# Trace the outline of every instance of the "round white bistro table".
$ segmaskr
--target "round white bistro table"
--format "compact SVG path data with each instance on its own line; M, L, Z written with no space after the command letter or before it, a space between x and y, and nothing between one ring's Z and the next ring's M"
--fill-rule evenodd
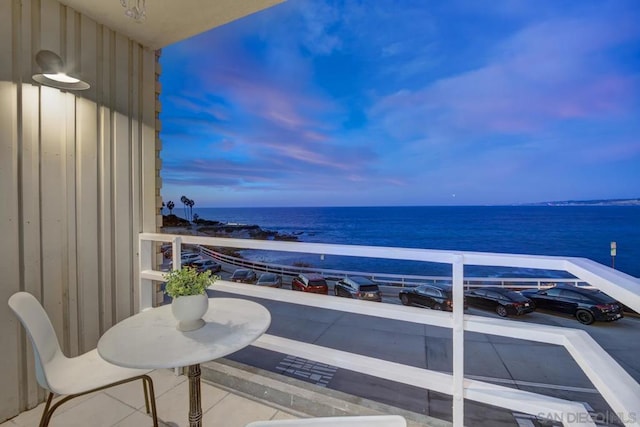
M200 382L200 363L228 355L249 345L263 334L270 325L271 317L269 311L261 305L250 301L232 298L209 298L209 310L203 317L206 323L202 328L184 333L176 329L177 322L171 312L171 306L167 305L147 310L123 320L110 328L99 340L97 349L101 357L116 365L135 368L172 368L188 366L189 394L189 427L198 427L202 425L202 416Z

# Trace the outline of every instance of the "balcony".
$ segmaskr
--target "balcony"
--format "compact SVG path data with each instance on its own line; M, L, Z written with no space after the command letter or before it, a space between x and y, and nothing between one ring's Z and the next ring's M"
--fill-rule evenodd
M562 327L464 314L461 307L464 270L464 265L494 265L549 269L569 272L579 280L599 288L637 310L640 300L639 286L637 279L585 259L499 254L450 252L425 250L228 239L142 233L140 237L140 308L149 307L154 297L153 283L162 281L162 272L157 269L153 247L154 242L173 243L174 263L179 259L182 244L187 244L333 255L354 256L447 263L451 265L454 288L454 312L450 314L415 308L299 293L293 299L290 290L265 289L222 281L212 287L213 292L245 298L258 299L270 309L274 318L271 329L247 351L269 352L313 361L409 388L429 390L430 395L449 397L434 399L427 404L433 413L457 426L468 425L510 425L481 420L500 410L523 415L530 424L538 415L555 421L555 425L596 426L604 416L613 425L636 425L640 390L637 381L588 333L573 326L575 322ZM484 347L480 343L486 337L496 337L488 341L505 345L516 342L539 345L527 347L517 356L527 358L520 363L535 366L547 364L549 360L570 366L566 372L557 371L559 376L574 377L584 386L572 388L579 393L598 393L604 402L604 409L593 412L579 400L543 394L536 389L536 384L512 378L498 380L485 376L465 373L469 366L469 355ZM419 328L420 332L403 338L416 339L415 335L438 336L441 340L440 353L450 352L451 359L438 367L416 365L414 361L380 355L378 349L386 346L384 341L359 339L364 317L386 321L391 334L401 324ZM299 328L290 327L287 336L285 322L278 322L279 315L297 310L331 317L328 313L343 313L356 322L351 329L343 329L343 334L352 337L344 347L323 345L323 339L304 337ZM629 319L630 325L624 333L628 337L637 336L637 319Z
M570 319L544 324L528 321L508 320L463 313L461 309L448 313L397 305L354 300L239 284L221 280L209 289L212 295L255 299L272 311L272 327L254 345L222 360L203 364L203 425L215 425L223 418L225 427L242 426L254 420L372 414L402 414L412 426L470 425L477 426L537 426L542 417L553 420L548 425L586 426L636 425L640 390L637 379L625 371L621 364L637 376L638 366L628 354L638 354L637 333L640 318L624 319L624 327L610 328L594 333ZM580 281L599 287L638 311L640 298L637 279L587 260L505 254L449 253L440 251L229 239L145 233L140 235L140 270L139 291L140 309L150 306L157 297L155 284L163 279L154 246L167 241L173 245L174 264L180 257L182 244L354 256L363 256L451 263L455 301L461 302L464 264L520 266L569 271ZM82 397L61 407L53 419L51 426L90 425L108 426L147 425L151 421L144 412L142 397L135 383ZM159 417L166 426L187 425L187 378L167 369L154 371ZM353 394L329 389L317 368L342 373L341 381L379 388L380 401ZM548 371L565 387L524 380L518 375L530 369L539 369L541 365L558 365ZM37 425L43 404L4 423L0 427ZM402 393L411 401L406 408L388 403L383 393ZM504 372L493 371L484 361L494 358L504 363ZM595 411L582 403L588 400L597 402ZM276 369L268 370L273 361L280 361ZM316 331L308 324L317 323L321 332ZM410 350L424 351L414 357ZM471 360L477 354L481 363Z

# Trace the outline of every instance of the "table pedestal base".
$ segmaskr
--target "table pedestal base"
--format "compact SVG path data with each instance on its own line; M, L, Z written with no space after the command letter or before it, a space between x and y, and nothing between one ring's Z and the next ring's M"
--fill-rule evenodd
M201 373L200 364L197 364L188 366L189 399L189 427L202 427L202 417L201 394L200 381Z

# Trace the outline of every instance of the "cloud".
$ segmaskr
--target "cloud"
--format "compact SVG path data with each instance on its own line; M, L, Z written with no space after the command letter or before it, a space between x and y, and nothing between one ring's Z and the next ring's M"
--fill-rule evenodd
M640 74L636 71L640 9L629 2L586 2L559 5L555 2L511 2L507 4L455 2L425 5L422 1L364 3L356 0L308 1L287 2L163 50L163 179L166 191L195 185L201 193L251 194L258 200L267 192L272 200L326 197L335 200L387 200L399 203L404 197L419 205L437 200L451 201L451 194L457 194L456 203L495 197L526 199L525 193L538 195L573 186L583 178L585 164L603 171L606 164L620 164L627 157L638 159L638 141L628 137L640 130L633 120L640 108Z
M294 8L298 10L298 15L301 20L300 25L304 30L301 34L301 45L310 52L321 55L330 53L338 49L342 46L342 40L334 33L332 33L331 28L341 23L341 17L338 9L328 4L320 2L295 2Z
M390 133L399 137L425 135L435 127L490 133L532 133L551 126L554 122L570 119L604 120L625 113L636 102L640 87L638 77L616 67L614 62L607 57L606 50L628 41L635 31L617 31L617 26L607 25L596 18L588 20L560 20L533 25L519 32L496 48L496 53L488 57L486 65L474 70L438 80L418 90L401 90L380 99L370 110L373 119L385 122Z

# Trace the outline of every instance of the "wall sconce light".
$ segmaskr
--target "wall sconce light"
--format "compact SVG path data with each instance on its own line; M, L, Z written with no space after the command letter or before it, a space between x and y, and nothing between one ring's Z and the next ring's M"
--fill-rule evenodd
M60 57L52 51L46 50L41 50L36 55L36 62L41 69L41 73L32 75L33 80L43 85L49 86L61 89L70 90L85 90L89 88L89 84L77 78L70 75L65 69L64 63Z

